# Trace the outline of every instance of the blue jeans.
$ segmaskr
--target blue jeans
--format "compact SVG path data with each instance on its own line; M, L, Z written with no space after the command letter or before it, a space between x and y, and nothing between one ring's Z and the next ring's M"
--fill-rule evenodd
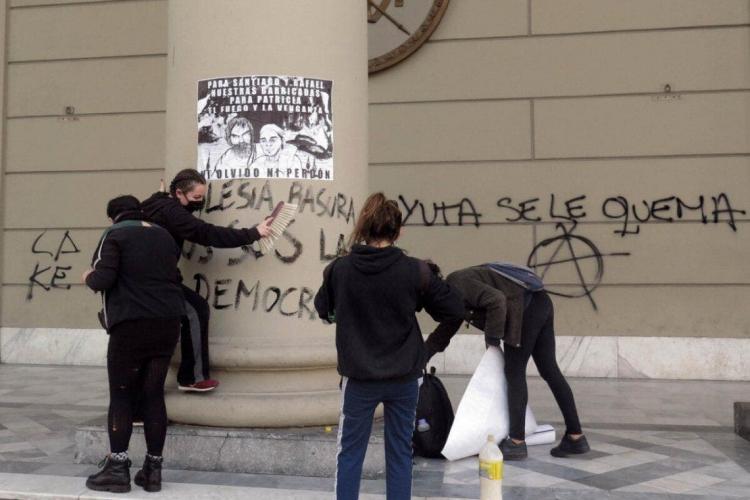
M363 462L372 428L373 416L377 405L382 402L384 406L385 424L386 495L388 500L410 500L412 481L412 439L418 395L418 380L398 383L373 381L360 381L344 378L342 386L342 409L339 423L337 467L336 472L336 500L358 500Z

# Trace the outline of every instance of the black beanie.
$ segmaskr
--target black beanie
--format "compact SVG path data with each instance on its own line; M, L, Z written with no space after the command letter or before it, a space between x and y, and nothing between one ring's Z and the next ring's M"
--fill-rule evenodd
M140 212L140 203L138 199L131 195L122 195L110 200L107 205L107 216L113 220L125 212Z

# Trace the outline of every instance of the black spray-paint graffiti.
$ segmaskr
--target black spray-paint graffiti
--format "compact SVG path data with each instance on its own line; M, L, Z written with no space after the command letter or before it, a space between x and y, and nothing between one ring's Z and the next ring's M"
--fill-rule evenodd
M640 234L640 224L655 221L670 223L681 220L689 213L696 211L700 214L700 221L704 224L712 223L717 224L724 222L735 232L737 231L735 215L745 215L747 211L733 208L727 193L721 193L716 196L711 196L709 203L704 195L700 195L694 205L687 203L677 195L650 201L642 200L640 206L634 203L630 204L624 196L609 197L602 204L602 214L609 219L621 221L622 226L613 232L622 236Z
M463 226L467 221L476 227L480 227L480 221L482 214L476 210L473 202L468 198L462 198L459 202L449 204L444 201L439 202L433 202L429 208L425 203L417 199L410 203L403 195L399 195L398 199L404 209L404 214L403 223L407 224L416 213L418 221L410 221L414 224L429 226L440 225L448 226L453 225Z
M247 308L253 312L260 311L267 313L277 313L283 316L314 320L318 317L313 304L315 291L307 286L283 288L263 285L259 279L249 283L242 279L220 278L211 280L203 274L198 273L194 275L196 292L206 299L214 309L219 310Z
M69 290L72 284L64 282L68 277L68 272L72 269L72 265L66 265L60 260L66 255L79 253L80 250L67 229L59 240L50 241L50 238L45 238L47 231L45 230L35 238L31 248L31 254L49 257L37 257L48 261L46 262L37 261L29 279L26 300L31 301L34 297L34 287L39 287L46 291L57 289Z
M303 244L288 230L296 221L292 220L287 227L287 229L282 235L284 243L277 243L282 249L278 247L274 249L273 257L286 264L291 264L297 261L302 254L303 250ZM193 261L194 257L197 263L202 264L207 264L213 260L215 254L213 247L206 247L193 243L187 243L183 251L183 256L189 261ZM225 265L230 266L236 266L245 262L252 256L256 261L266 257L259 249L252 245L243 245L236 252L239 254L228 257ZM235 227L240 221L234 220L227 227Z
M298 205L298 214L310 213L318 217L342 220L347 224L355 224L355 207L353 198L341 192L331 192L325 188L305 184L295 181L290 185L285 201ZM269 181L260 186L250 187L250 183L230 180L219 185L210 184L207 195L206 212L241 210L272 210L276 201ZM294 234L295 219L290 222L277 245L272 256L284 264L294 264L303 255L304 245ZM345 236L338 231L331 239L324 229L320 227L320 249L319 258L322 263L331 260L344 251ZM182 254L187 260L206 265L213 260L215 254L213 248L187 242ZM251 257L255 260L266 258L254 244L238 248L226 261L226 266L235 266L245 262ZM336 240L335 249L329 251L326 241ZM234 228L240 223L236 218L227 225Z
M602 253L591 240L583 236L573 234L578 224L574 220L568 228L565 223L558 223L556 227L562 234L540 241L533 249L528 258L527 265L536 271L543 281L551 270L562 265L573 265L579 282L580 291L573 293L568 293L557 290L548 285L544 288L551 294L569 298L587 297L595 311L598 307L591 293L601 284L604 274L604 257L630 256L629 252ZM593 260L593 270L589 273L584 270L581 263L589 259Z
M346 240L345 235L339 233L336 243L334 251L331 253L328 252L327 238L324 230L320 229L320 261L331 261L338 257L346 254Z
M734 208L728 194L720 193L714 196L699 195L696 199L688 201L676 195L652 200L641 200L637 203L631 203L626 197L618 195L609 197L604 200L601 207L601 213L605 221L617 221L619 224L613 232L623 237L639 234L641 224L650 223L671 223L689 220L689 216L694 214L699 216L698 221L704 224L712 223L716 224L725 223L735 232L737 231L736 217L748 213L744 210ZM516 202L510 197L503 197L497 200L497 207L506 212L511 211L511 216L505 216L503 221L511 223L520 222L582 221L589 218L585 208L586 195L579 195L562 202L557 202L555 194L550 194L546 209L542 215L539 197L532 198Z
M568 293L558 290L552 293L569 298L587 298L596 311L597 306L592 293L603 281L606 257L629 257L629 252L602 253L593 241L577 232L578 223L587 221L614 224L613 233L622 237L639 235L643 224L668 224L682 222L698 222L702 224L726 224L734 233L738 230L737 219L747 214L747 210L736 208L727 193L722 192L715 195L702 194L690 197L673 195L655 199L647 199L631 202L625 196L617 195L605 198L599 209L601 215L597 218L593 215L588 197L584 194L563 198L551 192L547 198L535 197L516 201L510 196L500 196L495 204L501 220L487 221L488 211L480 211L477 204L468 197L450 201L424 201L399 194L398 199L405 215L404 224L430 227L437 226L462 226L470 224L478 228L484 225L503 224L556 224L559 235L541 241L532 248L528 258L528 265L539 271L543 278L552 270L568 264L574 267L580 292ZM594 263L583 267L583 262Z
M559 207L556 203L556 198L554 194L550 194L548 215L550 220L559 220L574 221L585 218L587 215L582 204L586 197L585 195L576 196L567 200L563 204L564 210ZM511 197L501 197L496 204L498 208L507 209L515 213L514 218L506 217L505 222L517 222L521 221L532 222L540 222L544 219L537 215L532 215L537 209L537 204L541 198L534 198L521 201L517 206L514 205Z
M249 181L242 182L235 180L229 180L219 185L215 183L209 184L206 200L206 213L209 214L217 211L238 210L272 211L278 199L274 195L268 181L261 186L251 186ZM291 184L286 196L282 198L288 203L297 204L299 214L311 213L321 218L342 219L348 224L353 223L355 218L355 206L353 198L341 192L333 192L324 187L309 185L296 181Z
M292 220L282 235L283 241L278 243L271 256L285 264L293 264L300 258L304 249L302 242L288 230L297 222ZM320 247L319 260L326 263L345 253L346 241L344 234L339 233L333 238L328 238L325 230L320 228ZM215 255L213 247L205 247L192 243L187 243L183 251L183 255L187 261L193 261L203 265L212 261ZM252 245L244 245L227 258L225 265L230 266L236 266L245 262L251 257L256 261L269 257ZM331 249L328 244L329 240L336 240L335 248ZM236 225L239 221L233 221L230 226Z
M297 221L302 216L306 225L310 223L309 217L341 221L347 225L354 225L356 212L353 198L344 193L297 181L293 181L281 197L274 193L269 182L252 186L249 181L229 180L222 183L209 183L205 214L250 210L262 212L271 211L279 199L298 206L297 218L292 220L276 244L272 254L264 255L255 244L218 252L211 248L187 242L182 252L185 259L200 265L217 264L232 268L247 263L271 259L290 265L296 263L308 247L296 234ZM312 302L315 293L313 288L304 286L283 288L265 285L259 281L251 282L226 277L214 278L200 272L194 275L196 291L206 298L215 310L237 310L241 307L301 319L317 319ZM341 232L319 227L319 252L317 256L320 262L328 262L345 252L346 236ZM239 227L240 219L233 219L227 227Z

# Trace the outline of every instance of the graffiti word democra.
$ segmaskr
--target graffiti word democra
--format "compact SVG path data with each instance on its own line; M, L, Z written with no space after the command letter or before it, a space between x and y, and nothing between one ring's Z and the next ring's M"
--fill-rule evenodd
M215 310L222 310L232 308L237 311L240 307L248 308L252 311L274 312L289 317L306 318L312 320L318 318L313 303L315 292L306 286L283 288L271 285L264 285L260 280L246 281L241 279L223 278L209 280L204 274L195 274L195 290L208 301Z

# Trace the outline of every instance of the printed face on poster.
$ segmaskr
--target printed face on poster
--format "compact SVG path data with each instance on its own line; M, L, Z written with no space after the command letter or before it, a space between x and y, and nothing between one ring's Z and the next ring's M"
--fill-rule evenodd
M259 179L286 179L333 180L333 140L332 81L313 78L282 76L239 76L199 80L197 105L198 141L197 169L210 181L242 178Z

